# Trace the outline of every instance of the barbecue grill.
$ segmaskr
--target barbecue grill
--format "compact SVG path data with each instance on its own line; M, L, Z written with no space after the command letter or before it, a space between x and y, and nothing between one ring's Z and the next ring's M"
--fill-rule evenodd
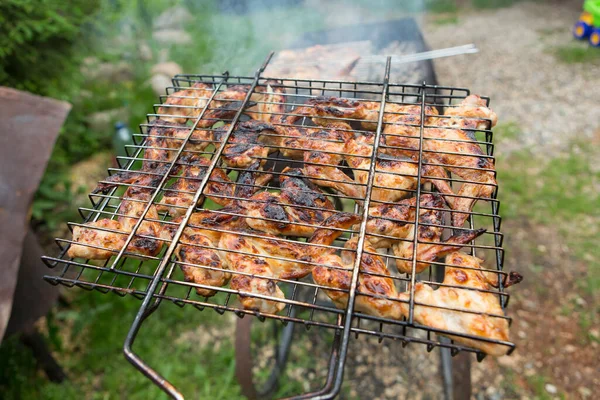
M56 239L61 253L55 257L46 256L42 259L51 268L59 270L57 274L43 277L51 283L126 296L130 295L143 300L125 341L124 350L127 360L173 398L183 398L182 394L134 352L133 346L145 320L166 300L180 306L191 305L200 310L213 309L220 314L232 312L240 318L256 318L261 321L272 320L284 325L295 324L307 328L316 327L332 330L334 334L326 383L319 391L300 395L296 398L331 398L340 392L349 340L360 335L373 335L381 341L385 339L399 340L404 345L415 343L425 345L429 351L437 347L449 348L453 356L461 352L474 352L480 362L486 354L472 347L439 337L451 335L505 346L509 354L515 348L514 343L437 329L417 323L414 318L415 301L414 290L416 281L438 287L443 286L438 277L447 264L436 260L422 273L416 274L416 243L423 243L415 233L413 241L412 274L396 273L392 266L398 257L392 254L375 254L384 258L398 290L410 292L409 315L401 319L388 319L355 311L360 262L363 257L369 206L383 201L372 199L376 166L375 160L384 144L380 144L385 104L408 104L421 106L417 186L413 193L416 198L416 215L420 215L420 197L436 191L422 180L423 151L426 105L442 110L455 105L470 94L468 89L424 84L396 84L389 81L391 60L388 56L382 82L352 82L328 80L308 80L262 76L273 54L270 54L253 77L223 75L178 75L173 78L173 86L167 89L168 96L199 81L212 85L214 89L208 103L195 118L188 118L189 131L174 154L153 193L122 248L107 261L72 259L67 256L67 250L74 242L68 239ZM346 229L332 247L338 248L351 238L357 239L348 303L345 309L336 308L324 295L323 289L330 289L313 281L310 276L300 279L284 279L265 277L277 283L286 294L284 299L248 293L242 295L281 302L286 306L280 313L270 314L243 308L237 300L238 291L225 286L217 287L186 281L180 269L182 262L175 259L174 252L194 210L210 207L218 214L222 212L207 199L198 204L215 168L222 167L234 178L244 169L222 166L222 155L236 124L247 119L244 111L255 104L249 98L268 83L275 80L286 92L286 113L318 96L332 96L380 102L380 106L364 199L353 199L334 192L327 192L339 211L351 211L361 216L358 227ZM175 223L167 212L161 212L158 219L152 219L146 213L169 188L177 166L185 162L181 154L193 152L184 149L218 93L234 85L247 85L249 89L244 101L231 103L236 111L233 118L222 121L230 124L221 140L198 152L208 158L210 162L197 190L181 221ZM499 203L496 199L497 187L494 192L490 199L481 199L469 216L466 229L487 228L486 233L463 247L463 251L486 259L487 271L498 275L498 289L494 291L504 309L510 299L503 286L508 274L503 271L503 236L500 230ZM143 221L152 221L176 228L176 233L158 256L143 256L126 251ZM144 159L150 122L165 116L157 112L162 105L174 111L185 106L165 105L166 96L161 96L161 103L154 105L154 113L148 115L148 123L141 125L139 134L134 135L134 144L127 147L127 156L118 157L119 167L110 173L136 170ZM68 223L71 228L105 218L116 219L123 194L123 187L90 195L92 207L80 208L83 223ZM264 170L278 177L286 174L282 167L292 162L277 151L264 158ZM484 149L486 158L493 159L492 130L472 131L477 143ZM197 294L195 288L215 290L218 295L208 298ZM278 178L256 189L275 191ZM466 180L449 174L446 181L459 186ZM302 239L281 236L280 241L307 243ZM445 222L443 228L448 236L457 228ZM299 124L309 127L314 125L309 118L303 118ZM416 233L421 222L418 217L406 223L414 224ZM339 118L355 127L361 120ZM485 315L495 318L511 319L503 315ZM215 269L206 265L193 265L198 268ZM250 275L242 272L231 271L232 275ZM448 309L468 313L473 311Z

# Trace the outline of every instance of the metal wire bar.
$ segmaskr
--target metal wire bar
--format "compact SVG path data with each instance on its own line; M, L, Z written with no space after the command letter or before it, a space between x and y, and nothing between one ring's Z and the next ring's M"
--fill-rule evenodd
M163 272L167 266L181 236L203 191L206 186L210 175L215 168L220 156L223 152L226 145L227 141L234 129L235 125L249 101L252 93L258 82L260 75L267 65L273 55L272 51L256 74L253 83L235 116L232 123L225 136L220 147L215 153L213 160L207 170L205 177L201 183L172 241L156 271L155 277L129 331L123 349L126 358L149 378L156 383L168 394L175 398L183 398L183 396L171 385L166 382L157 372L153 370L140 358L133 352L132 347L149 304L153 297L152 296L157 287ZM188 141L194 130L204 113L202 113L188 135ZM209 104L215 96L218 88L214 91ZM222 80L227 81L227 72ZM183 146L181 146L178 156L183 150ZM150 204L145 211L149 210ZM163 180L166 182L166 176Z
M415 301L414 297L415 293L416 273L417 263L417 253L419 230L419 222L421 194L421 177L423 154L424 114L425 106L425 98L426 84L423 83L421 96L421 110L419 144L418 162L419 164L418 168L419 174L417 186L415 220L414 237L412 261L412 270L410 286L409 315L408 319L410 324L413 324L414 310Z
M348 348L348 339L350 334L360 267L362 260L363 248L365 243L366 227L369 216L369 208L375 175L375 162L380 139L383 127L383 119L389 81L391 57L387 57L380 103L380 109L375 138L372 150L371 161L371 168L368 179L362 219L360 226L356 252L356 257L352 272L352 277L350 287L350 293L344 317L344 329L340 351L340 357L336 372L336 380L331 392L321 398L333 398L340 390L344 372L345 360Z

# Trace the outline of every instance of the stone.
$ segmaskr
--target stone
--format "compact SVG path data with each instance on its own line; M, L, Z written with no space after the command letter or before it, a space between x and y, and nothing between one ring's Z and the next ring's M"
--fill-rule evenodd
M589 389L585 387L579 387L578 390L582 397L587 398L587 397L591 397L592 393L593 392Z
M193 20L193 17L189 11L185 7L181 6L176 6L168 9L155 18L153 25L154 29L155 30L176 29L181 27L192 20Z
M84 76L90 80L99 80L113 82L111 83L125 81L133 79L134 73L132 65L124 61L113 63L98 63L93 61L91 62L84 62L82 66L82 72Z
M91 130L99 132L103 132L112 131L114 128L114 122L120 121L127 122L129 118L129 113L127 107L119 108L97 112L92 114L87 117L87 122L90 129Z
M558 392L557 387L551 384L545 384L545 390L550 394L555 394Z
M164 29L166 30L153 31L153 38L158 42L162 44L186 44L190 43L192 39L190 34L182 30L176 29Z
M141 43L138 48L138 50L139 58L143 61L148 61L152 60L153 56L152 50L151 49L149 45L145 43Z
M154 92L158 95L166 95L166 87L172 86L172 82L169 76L161 74L156 74L151 77L149 82Z
M154 65L151 69L151 73L154 75L160 74L165 75L169 77L172 77L178 74L182 74L182 69L177 63L173 62L164 62Z

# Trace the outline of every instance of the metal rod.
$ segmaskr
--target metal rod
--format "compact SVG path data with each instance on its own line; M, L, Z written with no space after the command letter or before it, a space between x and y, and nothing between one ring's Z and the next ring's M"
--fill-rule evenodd
M417 261L417 254L419 231L420 210L421 190L421 180L423 156L423 140L424 130L425 108L426 83L422 83L421 102L420 135L419 139L418 170L417 186L415 219L413 245L412 266L409 303L409 319L408 317L409 324L413 324L414 310L415 301L414 299Z
M129 331L125 341L123 350L126 358L149 378L163 389L167 394L176 399L183 399L182 394L148 365L138 356L133 352L132 347L147 309L164 271L176 247L186 225L190 218L196 203L200 197L208 181L210 175L216 166L221 155L225 147L226 143L251 96L252 92L256 86L261 74L265 69L273 54L272 51L267 57L263 64L256 73L252 85L234 118L234 121L228 131L221 145L215 154L207 173L198 190L191 205L190 205L180 226L175 235L173 240L156 271L155 276L150 286L139 310ZM196 126L204 114L201 114L189 134L188 139L192 134ZM228 74L226 73L219 86L228 79ZM217 90L217 88L211 97L211 102ZM180 154L184 146L182 146L178 154Z
M389 81L391 58L387 57L381 97L379 115L376 133L372 149L371 162L363 210L362 220L360 226L356 252L356 259L353 267L349 298L344 318L344 328L343 337L341 342L340 357L337 368L335 385L330 393L322 398L332 398L339 392L343 378L345 361L347 353L351 326L360 268L366 234L366 227L369 216L369 208L375 175L375 168L378 149L383 127L383 118L384 114Z

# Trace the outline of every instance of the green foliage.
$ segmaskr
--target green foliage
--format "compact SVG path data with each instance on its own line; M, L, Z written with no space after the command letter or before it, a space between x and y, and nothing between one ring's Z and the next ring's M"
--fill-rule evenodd
M63 76L72 74L77 65L72 59L77 55L74 44L78 43L81 30L98 9L99 1L79 0L66 3L49 0L5 0L0 3L0 84L34 92L40 94L57 96L63 92L67 83Z

